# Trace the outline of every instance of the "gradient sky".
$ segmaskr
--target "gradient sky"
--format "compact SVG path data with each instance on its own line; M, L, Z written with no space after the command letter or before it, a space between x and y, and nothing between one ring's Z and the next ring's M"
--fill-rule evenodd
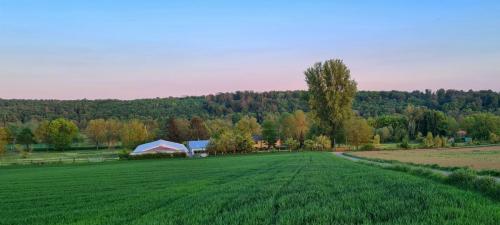
M351 74L361 90L418 90L443 88L458 89L492 89L500 92L500 1L459 0L439 1L331 1L194 1L56 0L48 1L0 0L0 98L73 99L119 98L126 99L210 94L214 93L241 90L260 91L306 89L303 71L314 63L332 58L341 58L351 69Z

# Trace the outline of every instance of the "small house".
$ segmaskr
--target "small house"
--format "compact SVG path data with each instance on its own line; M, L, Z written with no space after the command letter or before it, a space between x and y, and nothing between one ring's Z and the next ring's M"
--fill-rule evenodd
M209 143L209 140L199 140L195 141L188 141L187 144L189 150L191 154L191 155L202 154L206 154Z

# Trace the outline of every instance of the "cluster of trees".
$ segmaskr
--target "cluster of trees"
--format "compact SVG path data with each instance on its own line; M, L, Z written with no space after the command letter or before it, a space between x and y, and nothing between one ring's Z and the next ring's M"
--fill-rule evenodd
M440 111L429 109L425 107L420 107L408 106L403 114L387 115L368 119L369 124L375 128L375 132L379 137L381 142L400 142L406 137L412 140L421 140L424 135L430 134L437 136L453 138L459 140L466 136L474 139L483 141L490 140L492 136L500 134L500 117L490 113L476 113L465 116L460 115L458 116L447 115Z
M51 121L43 121L38 123L16 124L10 124L5 128L0 127L0 143L1 147L5 148L5 144L12 144L13 148L17 144L24 145L25 150L31 151L31 145L37 143L47 144L52 148L58 150L70 149L73 142L82 142L86 139L95 144L97 148L105 144L109 147L113 147L119 142L126 146L134 146L143 142L149 139L148 132L144 123L138 120L131 120L126 122L122 122L117 120L111 119L106 120L102 119L91 120L82 134L74 122L63 118L59 118Z
M49 122L47 121L43 121L34 127L33 123L29 124L9 124L6 128L0 127L0 138L4 144L1 148L5 148L5 144L9 143L13 145L13 147L17 144L25 146L25 150L31 150L30 146L35 143L39 142L48 144L52 146L56 149L63 149L70 145L77 138L78 132L77 126L72 121L61 118Z
M466 115L478 112L489 112L500 116L500 93L489 90L474 91L448 90L440 89L433 93L431 90L407 92L401 91L361 91L357 92L353 107L362 117L373 117L394 114L403 114L408 105L421 106L433 110L437 110L453 116Z
M242 153L252 151L255 145L255 140L261 140L266 143L265 147L268 149L279 147L294 150L301 148L307 148L313 150L326 150L331 148L331 142L328 137L320 134L317 129L310 128L318 125L311 116L311 114L307 114L300 109L292 113L274 114L268 114L260 125L255 117L245 116L233 125L230 120L225 120L217 119L207 121L207 125L211 138L209 151L213 153Z
M209 146L208 151L215 154L220 153L224 154L229 152L234 153L243 153L252 151L254 147L254 141L253 137L261 133L261 126L257 122L256 118L246 116L242 118L234 125L229 121L224 121L219 119L210 121L208 126L210 131L210 135L211 137Z
M8 136L6 128L0 127L0 155L3 155L5 152L5 146L7 145L8 141Z

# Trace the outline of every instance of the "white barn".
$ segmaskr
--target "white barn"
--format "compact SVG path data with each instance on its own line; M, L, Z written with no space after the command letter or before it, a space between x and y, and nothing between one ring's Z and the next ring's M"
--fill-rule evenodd
M189 157L190 153L188 149L187 149L185 145L178 143L162 140L158 140L153 142L143 144L136 147L135 150L130 154L133 155L147 154L154 153L176 153L183 152L187 154Z

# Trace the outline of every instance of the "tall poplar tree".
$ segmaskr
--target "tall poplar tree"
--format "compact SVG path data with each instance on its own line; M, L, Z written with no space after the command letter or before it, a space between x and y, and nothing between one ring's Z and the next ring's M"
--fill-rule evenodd
M342 60L338 59L332 59L322 63L320 62L309 68L305 71L306 81L308 85L309 95L309 102L311 109L324 127L328 132L335 145L335 136L338 131L346 120L349 119L352 114L352 103L357 90L357 85L355 81L351 79L349 70Z

